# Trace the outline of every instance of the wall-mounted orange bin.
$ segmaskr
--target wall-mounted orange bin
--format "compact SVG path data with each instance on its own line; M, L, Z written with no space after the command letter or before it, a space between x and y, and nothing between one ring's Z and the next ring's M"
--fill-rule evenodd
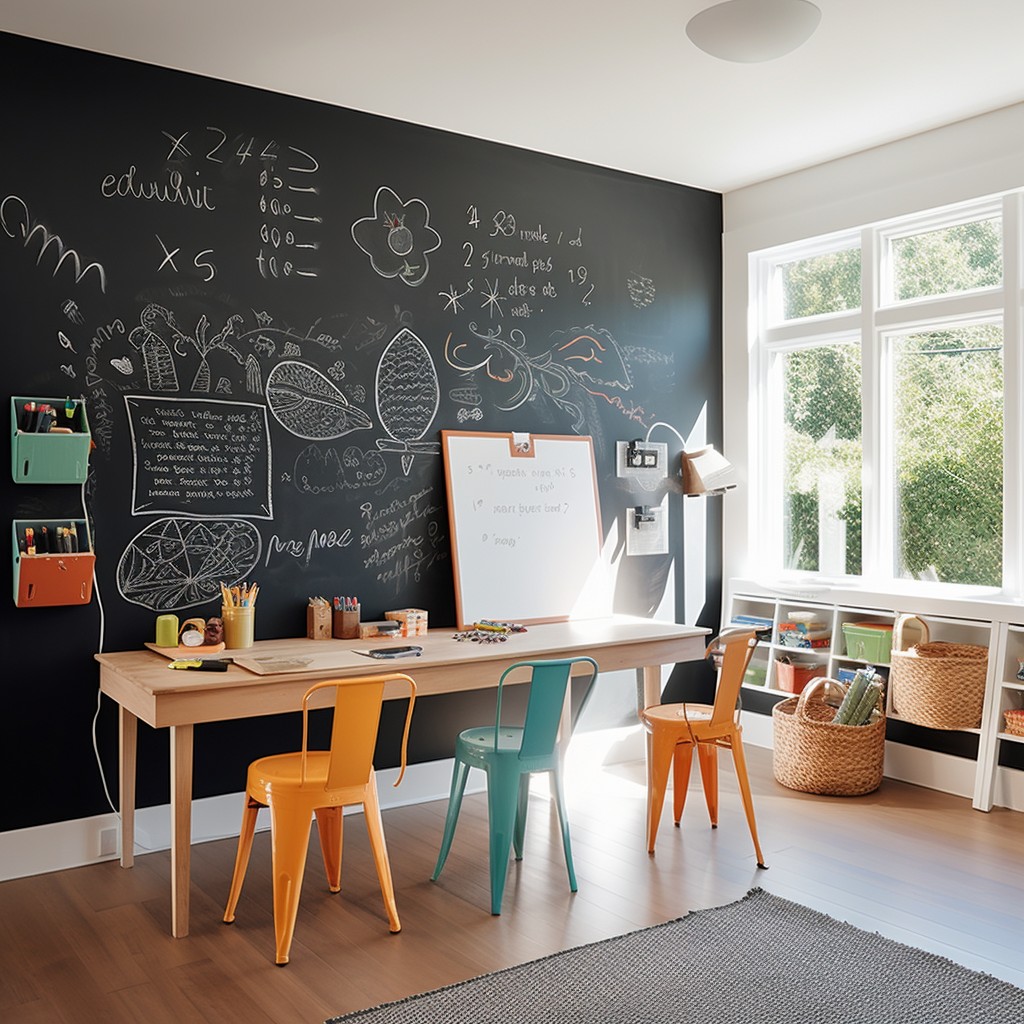
M14 520L13 525L13 595L15 604L20 608L89 604L91 600L95 558L85 520ZM77 552L40 553L30 554L21 550L27 528L31 528L35 537L39 537L43 526L47 527L48 534L71 524L75 526L79 548Z

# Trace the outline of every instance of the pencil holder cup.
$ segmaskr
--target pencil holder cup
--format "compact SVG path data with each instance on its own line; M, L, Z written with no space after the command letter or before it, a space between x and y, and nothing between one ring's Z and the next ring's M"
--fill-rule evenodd
M169 648L178 646L178 616L171 614L165 614L157 616L156 623L156 631L155 640L156 646Z
M337 610L333 612L332 634L334 638L347 639L359 639L360 612L356 610L352 611Z
M225 647L229 649L238 649L252 647L254 640L254 608L250 606L246 607L223 605L222 610L223 629Z

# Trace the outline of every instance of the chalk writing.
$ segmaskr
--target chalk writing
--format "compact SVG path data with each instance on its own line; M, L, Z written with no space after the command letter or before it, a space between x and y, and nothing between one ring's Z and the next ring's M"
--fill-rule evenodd
M291 558L301 563L304 568L308 568L317 550L344 549L353 543L352 531L348 528L342 531L313 529L305 539L285 539L273 534L268 542L264 566L269 565L274 556L281 555Z
M375 571L375 580L393 586L396 595L411 582L419 582L424 572L435 563L447 558L447 538L442 519L443 507L433 500L433 488L428 487L378 508L371 502L365 502L359 507L364 526L359 545L367 552L363 560L364 568Z
M205 185L195 186L184 183L181 172L176 170L167 171L167 182L136 181L137 169L133 163L123 174L106 174L101 182L100 191L104 198L129 197L145 201L174 204L211 212L216 209L211 186Z
M384 478L386 469L383 457L376 451L364 451L356 446L347 446L341 456L333 446L322 449L317 445L312 444L303 449L296 459L290 480L300 492L313 495L330 494L341 491L379 484Z
M273 519L270 486L271 463L270 439L265 407L250 403L188 399L167 399L144 396L124 396L130 425L133 462L132 515L179 512Z

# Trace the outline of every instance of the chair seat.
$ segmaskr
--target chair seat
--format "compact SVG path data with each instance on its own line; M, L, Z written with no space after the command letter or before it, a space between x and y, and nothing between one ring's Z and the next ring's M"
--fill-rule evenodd
M248 768L246 792L249 796L264 803L274 788L323 792L326 787L331 755L330 751L307 751L305 780L300 788L301 754L294 752L268 756L252 762Z
M711 720L714 710L712 705L692 703L674 703L647 707L642 714L651 719L661 722L680 722L688 720L692 722L705 722Z

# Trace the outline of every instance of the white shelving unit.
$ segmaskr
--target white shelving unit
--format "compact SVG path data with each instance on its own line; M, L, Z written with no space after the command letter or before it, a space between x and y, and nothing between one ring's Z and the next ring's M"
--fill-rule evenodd
M1024 608L992 602L973 606L968 602L908 599L903 609L871 601L845 603L841 600L827 601L815 596L783 595L765 592L742 581L732 581L725 602L724 622L732 623L737 615L757 617L771 622L771 639L758 644L744 686L785 697L793 695L778 687L777 658L786 653L796 665L819 662L821 675L837 678L841 669L872 665L888 679L890 663L886 661L869 662L847 655L843 623L868 622L894 624L899 615L908 612L920 615L928 624L930 639L987 646L990 652L981 728L958 730L979 735L979 748L975 770L974 807L986 811L992 808L1002 744L1024 744L1024 738L1005 733L1003 713L1010 708L1024 708L1024 682L1016 677L1024 657ZM831 625L831 641L829 647L812 649L796 648L779 643L778 626L800 612L815 612L815 618ZM892 707L891 694L886 687L887 717L900 720ZM977 616L950 614L962 609L983 612ZM849 592L837 592L837 597L845 597Z

